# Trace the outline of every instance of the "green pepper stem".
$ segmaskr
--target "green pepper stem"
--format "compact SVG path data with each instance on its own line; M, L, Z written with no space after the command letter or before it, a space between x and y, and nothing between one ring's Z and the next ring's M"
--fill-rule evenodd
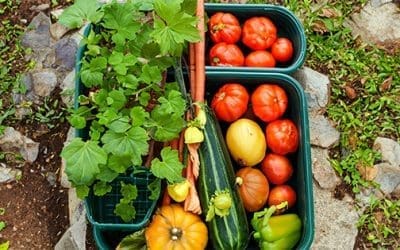
M254 219L258 219L262 217L263 217L262 226L267 226L268 223L270 218L275 212L276 210L281 209L282 209L288 206L288 202L286 200L278 205L272 205L271 207L267 208L262 211L254 213Z

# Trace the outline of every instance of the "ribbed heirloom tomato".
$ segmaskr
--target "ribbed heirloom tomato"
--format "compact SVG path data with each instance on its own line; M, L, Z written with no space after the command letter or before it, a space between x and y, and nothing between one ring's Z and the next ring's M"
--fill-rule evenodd
M299 142L299 137L297 128L295 124L291 120L287 119L278 119L268 124L266 128L266 140L268 148L273 152L277 154L284 155L290 153L296 152Z
M260 50L251 52L246 56L245 61L245 65L249 67L275 67L276 63L275 59L274 58L270 52L263 50Z
M277 38L277 29L275 25L269 18L261 16L257 17L258 16L247 19L245 22L242 29L242 42L247 46L253 50L264 50L270 48Z
M242 66L244 63L244 56L241 50L237 45L233 44L228 44L224 42L222 42L214 45L210 50L209 54L210 60L210 64L213 66Z
M284 114L287 108L288 102L288 98L284 89L278 85L274 84L260 84L254 91L251 96L252 107L254 114L264 122L270 122L279 118Z
M208 24L210 35L211 40L215 43L224 42L232 44L238 42L241 36L241 27L239 22L237 18L233 15L231 13L217 12L210 17Z
M292 59L293 53L293 47L292 43L289 39L285 38L281 37L283 38L279 38L272 44L271 51L272 55L275 59L276 61L284 63L285 62L287 62Z
M238 83L227 83L220 87L212 99L211 107L214 111L218 119L224 121L228 122L232 122L238 119L246 112L248 104L249 99L249 95L245 87Z

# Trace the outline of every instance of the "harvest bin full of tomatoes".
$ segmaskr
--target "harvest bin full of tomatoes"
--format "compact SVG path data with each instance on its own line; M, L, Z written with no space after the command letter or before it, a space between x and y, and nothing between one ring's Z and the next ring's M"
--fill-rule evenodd
M306 54L306 40L302 24L294 14L283 6L269 5L245 4L206 4L205 9L209 18L208 22L206 59L206 69L208 72L212 71L239 70L245 72L273 72L286 74L290 74L297 70L304 62Z

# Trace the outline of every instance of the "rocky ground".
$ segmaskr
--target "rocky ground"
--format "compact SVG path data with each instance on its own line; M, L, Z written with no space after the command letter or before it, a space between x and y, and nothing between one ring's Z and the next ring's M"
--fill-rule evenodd
M31 131L23 131L22 127L8 127L0 138L0 148L4 151L12 151L19 152L23 158L19 166L0 165L0 207L5 208L7 212L0 218L10 225L0 233L0 238L10 239L13 244L12 249L61 249L92 249L91 241L87 242L86 234L90 235L85 217L85 212L81 201L76 198L74 192L63 173L58 154L66 141L74 136L74 130L68 130L69 125L65 121L54 128L38 127ZM340 135L332 123L324 114L330 99L330 82L327 76L305 66L293 75L304 88L307 97L312 151L312 163L315 217L315 229L313 249L341 249L364 248L356 242L358 232L355 224L363 210L363 204L367 204L369 194L373 193L378 196L391 195L400 195L400 145L394 140L387 138L377 138L373 148L382 153L382 161L371 170L364 173L366 177L381 184L380 190L372 189L365 190L356 197L350 195L347 189L330 164L329 159L329 149L333 148L338 142ZM32 49L31 57L36 63L34 68L24 74L24 82L27 88L27 94L14 94L14 101L19 105L16 113L23 117L33 111L24 107L23 103L30 102L43 104L43 99L61 95L63 102L62 107L69 107L73 103L75 55L82 37L82 31L70 31L56 22L60 10L50 11L38 2L37 9L32 11L32 20L21 41L24 46ZM355 14L347 22L355 36L360 36L363 40L379 44L389 49L399 45L400 37L400 18L396 5L390 3L378 6L367 4L360 12Z

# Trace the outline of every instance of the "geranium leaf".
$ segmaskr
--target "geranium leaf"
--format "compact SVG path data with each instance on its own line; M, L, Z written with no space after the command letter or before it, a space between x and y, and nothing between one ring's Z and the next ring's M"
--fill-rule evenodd
M162 149L161 154L161 160L157 158L153 159L151 163L151 171L153 175L159 178L167 179L169 183L177 183L183 181L182 170L184 166L179 160L178 151L170 148L172 147L167 147Z

